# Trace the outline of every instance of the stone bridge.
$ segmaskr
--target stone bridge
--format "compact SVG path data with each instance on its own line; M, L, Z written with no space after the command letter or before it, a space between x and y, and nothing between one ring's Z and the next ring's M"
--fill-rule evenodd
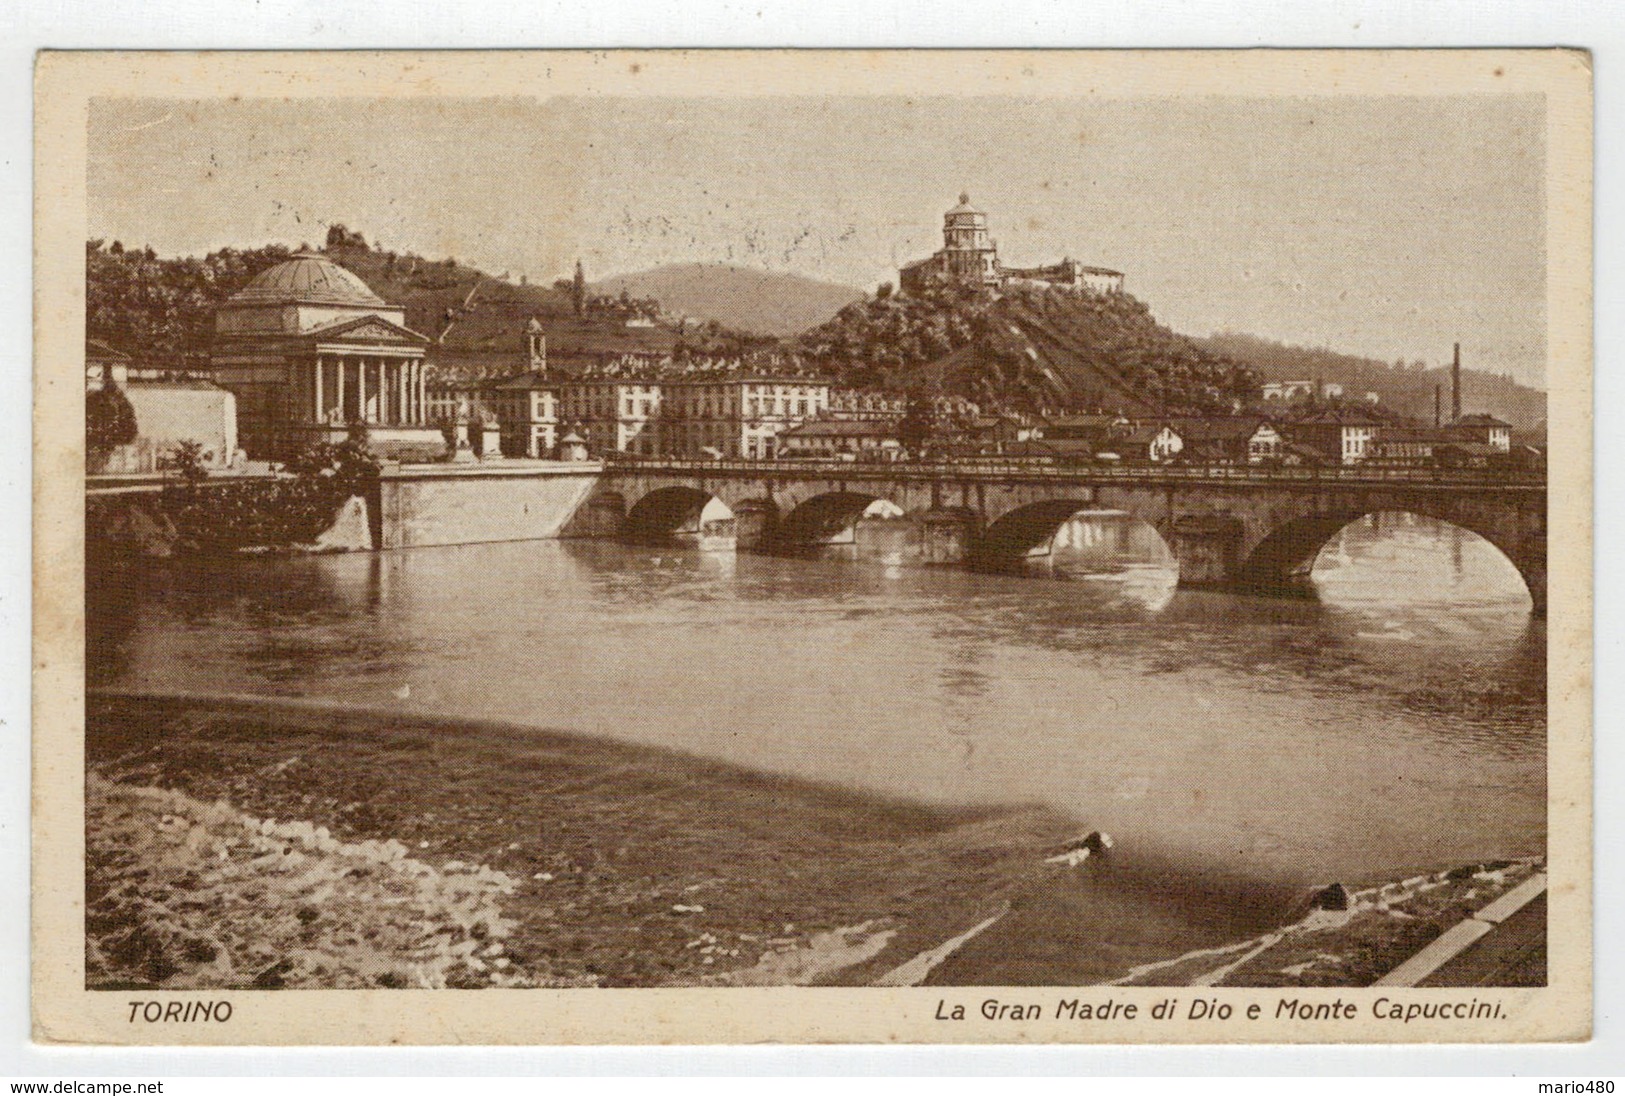
M905 522L913 562L993 566L1043 545L1072 514L1088 510L1122 512L1157 529L1178 564L1181 585L1301 592L1301 578L1324 543L1349 523L1374 512L1407 512L1451 523L1488 539L1515 565L1528 586L1537 612L1544 612L1546 585L1546 483L1542 474L1478 470L1288 469L1113 466L1078 469L1014 464L848 463L829 461L677 461L609 463L563 536L692 537L705 546L785 551L821 544L852 542L855 528L878 521Z

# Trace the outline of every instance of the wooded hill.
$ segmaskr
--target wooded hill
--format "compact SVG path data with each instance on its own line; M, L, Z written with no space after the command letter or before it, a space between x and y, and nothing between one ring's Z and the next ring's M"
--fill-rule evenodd
M1256 398L1258 380L1247 367L1205 348L1157 323L1146 304L1131 296L1011 285L998 294L944 284L915 295L903 296L885 291L842 310L834 319L804 334L796 343L801 353L848 384L963 395L987 406L1031 411L1118 410L1134 414L1227 412Z
M1192 341L1251 366L1263 381L1317 381L1342 385L1346 399L1359 400L1369 391L1378 393L1380 406L1398 414L1432 422L1435 387L1441 390L1444 414L1450 414L1450 366L1429 367L1421 361L1391 363L1336 352L1329 349L1294 346L1246 334L1224 333ZM1486 412L1502 418L1522 431L1544 432L1547 409L1546 392L1520 384L1504 375L1463 366L1463 411Z

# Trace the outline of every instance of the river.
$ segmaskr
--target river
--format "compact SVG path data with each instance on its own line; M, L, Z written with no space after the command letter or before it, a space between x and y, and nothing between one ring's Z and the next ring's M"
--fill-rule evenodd
M1545 852L1545 638L1514 569L1473 534L1407 515L1380 515L1349 527L1324 548L1313 570L1317 597L1298 599L1180 590L1155 554L1099 566L1097 536L1075 529L1018 576L579 541L507 543L365 555L247 559L186 569L157 566L90 599L90 682L121 687L315 697L381 708L481 717L652 743L775 771L937 802L1049 803L1115 835L1121 858L1138 854L1281 884L1377 881L1480 859Z

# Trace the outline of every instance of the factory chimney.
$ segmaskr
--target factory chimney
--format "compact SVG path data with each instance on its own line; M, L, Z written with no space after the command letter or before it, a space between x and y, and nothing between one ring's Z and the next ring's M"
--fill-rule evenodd
M1442 385L1434 385L1434 424L1436 428L1442 425Z
M1455 342L1453 350L1453 361L1451 373L1452 395L1452 424L1461 418L1461 355L1460 342Z

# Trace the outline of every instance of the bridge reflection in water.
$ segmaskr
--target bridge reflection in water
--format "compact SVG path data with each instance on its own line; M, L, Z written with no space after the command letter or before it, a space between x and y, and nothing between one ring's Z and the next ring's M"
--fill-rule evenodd
M1171 569L1179 585L1301 595L1311 590L1308 576L1317 558L1345 527L1383 513L1410 513L1463 529L1494 546L1524 582L1537 615L1545 611L1545 477L1529 473L1342 468L1318 469L1113 467L1080 469L997 464L845 464L838 462L612 461L565 534L682 542L713 550L753 549L775 554L866 559L893 565L957 565L993 572L1088 574L1128 565Z

